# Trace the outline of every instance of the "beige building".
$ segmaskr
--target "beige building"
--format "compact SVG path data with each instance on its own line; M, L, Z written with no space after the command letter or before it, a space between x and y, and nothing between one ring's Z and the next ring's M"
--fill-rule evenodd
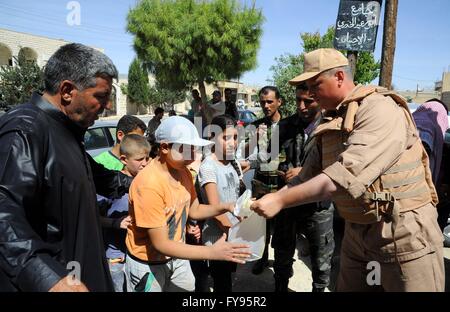
M413 103L420 104L424 103L429 100L435 98L439 99L441 97L440 96L439 92L433 91L398 91L398 93L404 97L404 98Z
M211 85L207 86L206 91L209 96L215 89L219 89L223 95L226 88L232 89L237 95L236 100L243 100L246 104L253 105L257 100L257 95L258 89L254 87L247 86L242 83L233 81L220 81L215 85Z
M439 97L450 109L450 72L444 72L442 75L442 79L441 81L437 81L435 85L435 91L439 93L440 97Z
M62 46L71 42L60 39L55 39L19 32L9 30L0 28L0 66L16 66L13 56L17 57L21 54L23 54L27 60L35 60L39 67L43 67L51 56ZM128 113L127 101L126 96L120 91L120 78L119 81L113 81L113 109L106 115L117 115L121 116ZM93 47L101 52L105 52L103 48Z
M0 66L16 66L13 56L17 57L22 53L27 60L32 60L37 62L38 66L43 67L58 48L71 42L60 39L54 39L27 33L18 32L0 28ZM129 101L127 96L123 93L120 86L129 84L127 75L120 74L118 80L113 82L113 107L111 111L105 111L105 116L122 116L126 114L145 114L152 113L148 108L142 107L138 107ZM212 92L217 89L221 91L223 96L226 88L232 89L237 94L236 98L243 101L247 104L252 105L257 99L256 88L245 86L243 83L231 81L222 81L206 86L207 95L211 97ZM174 108L178 114L186 114L190 108L190 92L188 92L186 101L174 105ZM155 80L150 74L149 78L150 84L154 84ZM98 50L104 52L105 49L93 47Z
M441 95L441 100L448 106L446 107L450 107L450 72L444 72L443 75L442 81L436 82L435 88Z
M15 65L14 62L13 56L17 57L21 54L23 54L27 60L35 60L40 67L44 66L51 55L60 47L68 43L67 41L60 39L52 39L41 36L37 36L30 34L18 32L0 28L0 65L7 65L11 66Z

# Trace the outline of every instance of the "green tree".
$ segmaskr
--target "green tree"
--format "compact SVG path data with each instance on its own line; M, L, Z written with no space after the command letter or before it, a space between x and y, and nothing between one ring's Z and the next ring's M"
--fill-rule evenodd
M183 91L174 91L170 89L165 88L158 83L154 86L150 87L150 97L149 95L150 102L153 107L162 107L166 110L173 109L174 104L179 103L185 101L186 97L186 93Z
M238 0L213 0L209 1L187 0L141 0L135 8L130 10L128 17L128 31L134 35L134 48L140 59L144 60L150 72L154 74L160 85L172 90L185 90L198 83L202 98L206 100L205 82L210 83L217 80L237 78L247 71L255 68L257 53L260 43L263 19L261 10L257 9L254 4L250 7L241 6Z
M150 105L149 98L149 82L148 75L147 71L139 60L136 57L131 64L129 68L128 78L127 95L131 102L139 106L141 105L147 107Z
M295 88L288 84L289 80L303 72L303 66L304 54L320 48L332 48L335 31L334 27L330 26L323 36L319 32L311 33L304 32L300 34L303 50L302 54L296 55L289 54L276 58L276 64L270 68L273 73L272 83L279 88L282 94L284 102L281 110L284 116L292 114L296 111L295 94ZM360 52L358 55L357 66L354 81L357 83L366 84L371 82L379 75L380 67L380 62L375 60L372 52ZM347 51L341 51L345 55Z
M128 84L124 83L121 83L120 86L121 91L124 95L128 95Z
M14 57L15 66L0 66L0 110L7 110L17 105L25 102L29 100L33 91L37 91L42 92L44 88L43 77L43 70L33 61L26 60L23 55L19 54L19 57Z
M287 54L288 55L283 55L275 59L277 63L271 67L271 71L273 71L273 80L271 83L278 87L282 96L283 103L280 109L282 116L286 117L294 113L296 109L295 98L295 89L287 82L302 73L303 64L302 63L302 59L299 55L295 55Z

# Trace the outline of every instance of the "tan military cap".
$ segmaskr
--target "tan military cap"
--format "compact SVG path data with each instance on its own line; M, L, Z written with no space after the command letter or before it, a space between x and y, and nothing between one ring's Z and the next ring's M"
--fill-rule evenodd
M308 53L304 57L304 73L296 77L288 82L292 85L297 85L304 81L314 77L327 70L338 67L345 66L349 65L348 60L342 53L334 49L328 48L321 48Z

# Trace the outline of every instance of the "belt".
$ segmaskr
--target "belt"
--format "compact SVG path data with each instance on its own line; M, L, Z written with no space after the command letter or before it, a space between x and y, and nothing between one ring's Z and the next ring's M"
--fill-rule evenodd
M125 263L125 258L109 258L108 261L110 264Z
M256 174L254 179L259 181L266 185L271 185L278 186L278 184L279 178L277 173L275 174L263 174L259 172Z
M172 261L172 258L166 259L168 260L158 261L146 261L138 258L134 256L130 253L128 251L127 256L128 256L133 260L139 263L147 265L153 265L166 264L171 261Z

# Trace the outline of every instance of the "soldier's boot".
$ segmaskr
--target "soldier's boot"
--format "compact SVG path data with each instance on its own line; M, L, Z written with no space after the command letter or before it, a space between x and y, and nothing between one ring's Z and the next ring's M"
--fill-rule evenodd
M288 288L289 280L290 279L284 278L275 277L275 292L284 293L284 292L288 292Z

